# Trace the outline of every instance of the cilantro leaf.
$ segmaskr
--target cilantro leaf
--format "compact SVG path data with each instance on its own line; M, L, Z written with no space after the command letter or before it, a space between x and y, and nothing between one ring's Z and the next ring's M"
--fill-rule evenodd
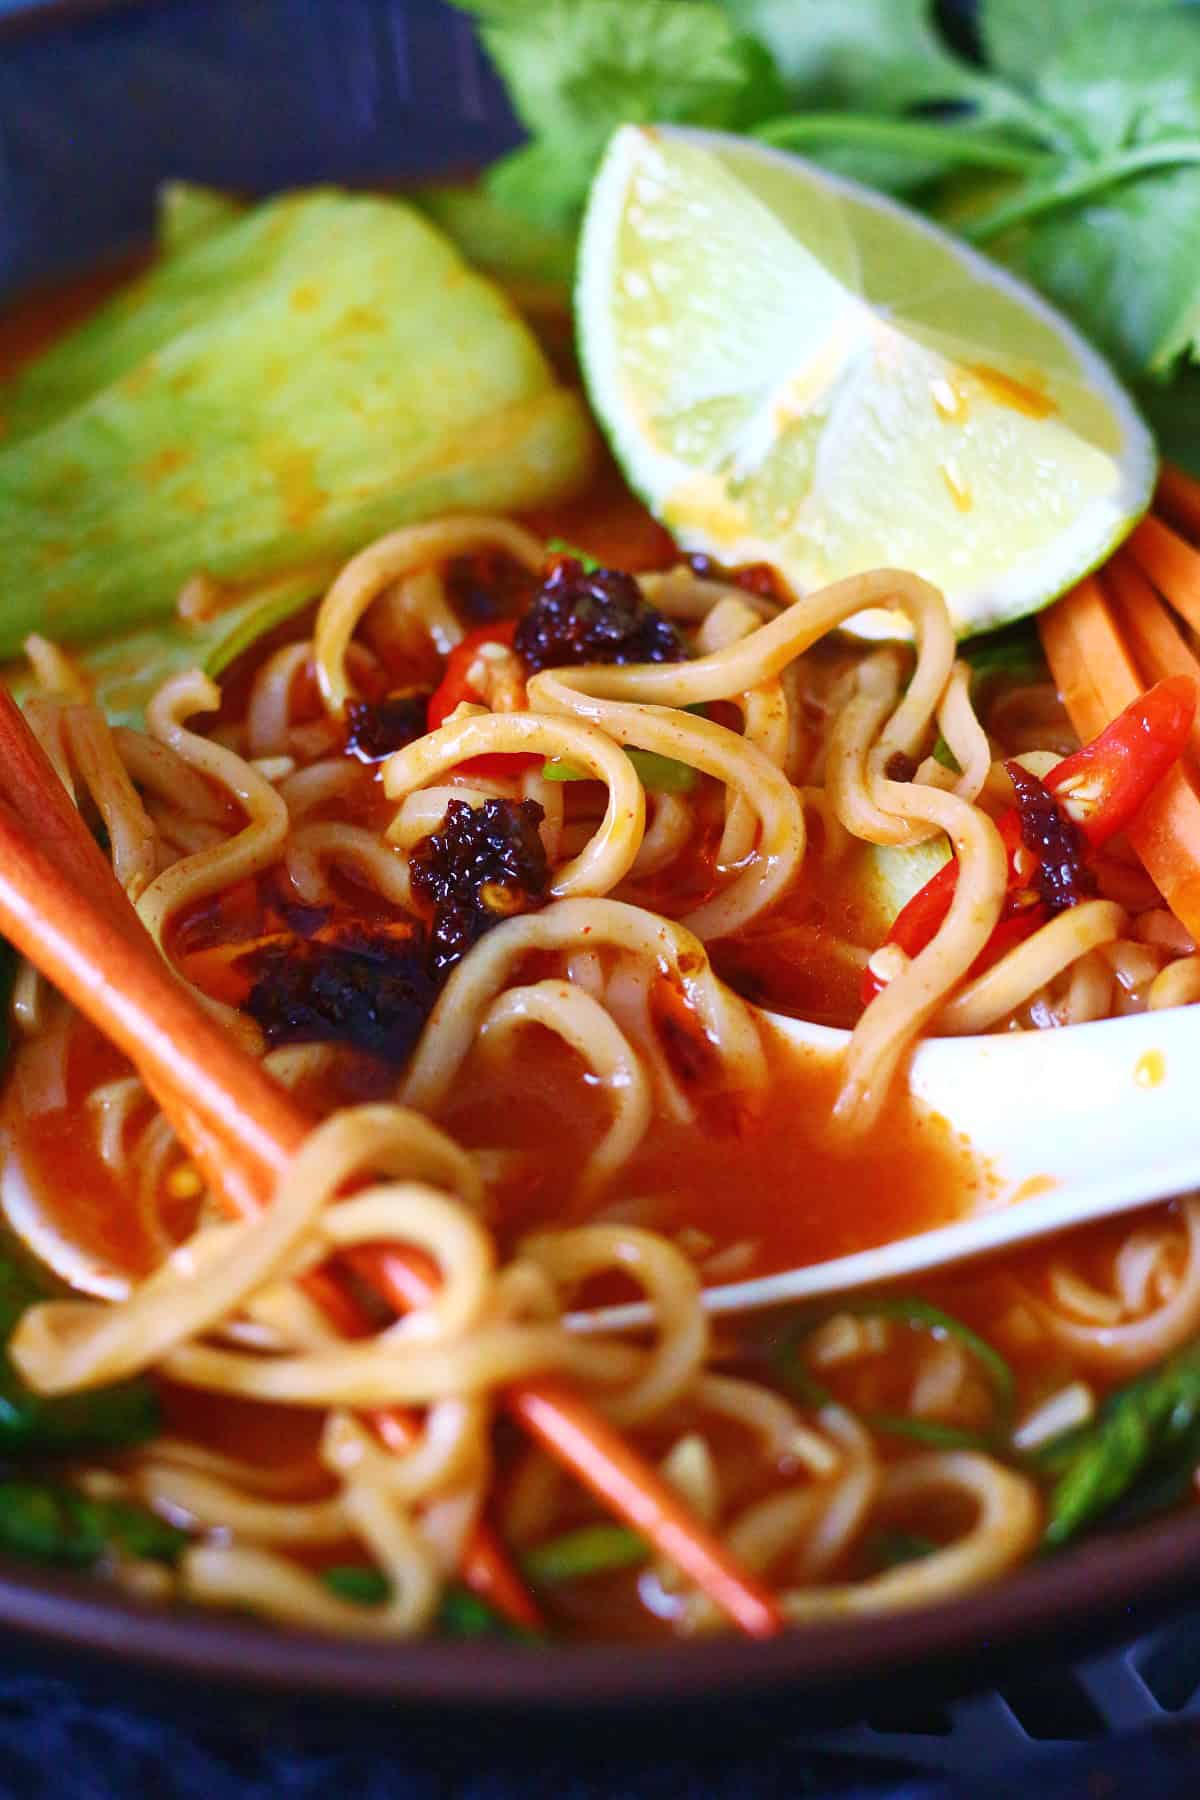
M408 196L456 245L471 266L505 283L531 282L568 288L574 275L575 236L568 231L540 229L526 217L516 217L495 192L473 182L469 184L429 184Z
M931 0L840 0L836 7L813 0L726 0L727 8L738 22L759 35L774 55L800 114L770 122L758 135L811 156L840 173L887 191L912 192L964 165L1004 167L1003 148L1014 154L1013 167L1029 167L1028 147L1056 138L1053 125L1030 100L958 55L939 33Z
M1118 9L1122 15L1163 13L1172 0L982 0L978 8L979 33L989 65L1001 75L1021 85L1032 84L1044 62L1048 47L1059 44L1079 31L1090 33L1097 27L1104 28Z
M1017 192L993 218L1010 226L997 238L975 223L992 253L1019 270L1067 311L1125 371L1167 373L1180 358L1196 352L1200 331L1200 160L1153 167L1155 145L1162 145L1164 158L1189 153L1200 159L1200 10L1156 7L1151 30L1145 0L1120 8L1086 0L1083 23L1064 33L1038 67L1036 87L1040 102L1058 118L1070 117L1079 148L1074 159ZM992 2L983 22L1022 9ZM1049 11L1061 10L1066 0L1053 0ZM1071 188L1089 188L1072 201Z
M535 142L499 164L490 178L503 201L546 224L560 224L581 208L594 167L611 132L623 122L678 122L737 131L783 108L785 95L771 56L757 40L740 32L717 0L555 0L532 6L527 0L455 0L479 19L481 40L505 82L515 111Z
M933 24L931 0L794 0L726 0L726 8L737 24L760 39L773 54L795 104L898 114L912 107L969 98L975 91L974 73L942 43Z
M1179 371L1169 385L1156 381L1143 382L1134 388L1135 399L1155 434L1162 456L1180 465L1196 476L1200 476L1200 368L1192 364Z
M1112 188L1091 204L1045 217L1012 243L996 242L992 252L1021 272L1069 314L1119 368L1129 371L1167 370L1186 351L1194 353L1200 281L1200 168L1183 168Z
M523 145L495 164L486 174L486 192L497 204L526 223L548 230L566 230L574 227L597 160L590 146L575 144L564 146L555 137Z
M1071 28L1052 40L1035 65L1038 97L1059 117L1069 117L1089 152L1102 157L1129 146L1173 138L1200 130L1200 14L1188 7L1148 9L1144 0L1102 6L1091 0Z
M974 10L980 56L961 55L945 38L932 0L539 0L455 0L473 14L533 141L492 172L493 191L510 209L557 229L573 227L602 147L617 124L660 120L746 131L878 187L911 194L1047 294L1089 334L1133 383L1178 376L1189 359L1200 361L1200 4L1195 0L978 0Z

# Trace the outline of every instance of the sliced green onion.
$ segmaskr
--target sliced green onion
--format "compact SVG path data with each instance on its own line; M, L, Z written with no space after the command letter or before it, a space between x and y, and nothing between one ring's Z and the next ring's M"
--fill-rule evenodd
M451 1637L483 1637L494 1636L521 1642L537 1642L535 1634L519 1630L511 1626L483 1600L466 1588L451 1585L443 1594L435 1623L437 1633ZM386 1603L391 1593L391 1584L378 1568L362 1565L335 1565L325 1569L321 1574L325 1585L341 1598L364 1607L376 1607Z
M335 1565L322 1570L322 1580L337 1596L348 1601L366 1606L382 1605L388 1600L391 1590L390 1581L376 1568L364 1565Z
M953 1338L970 1353L986 1380L991 1394L996 1421L990 1434L971 1432L935 1421L888 1413L865 1413L862 1420L870 1429L940 1448L986 1448L1007 1434L1015 1399L1015 1380L1011 1367L995 1348L958 1318L916 1297L881 1297L848 1302L837 1310L858 1317L877 1317L940 1337ZM822 1405L834 1402L833 1392L818 1381L799 1359L798 1352L805 1339L830 1315L824 1314L803 1319L789 1330L771 1355L781 1382L809 1404Z
M632 762L642 784L649 792L689 793L696 786L697 774L689 765L656 753L627 748L626 754ZM566 759L555 758L546 760L541 771L544 779L557 782L574 782L597 779L591 773Z
M553 555L568 557L578 562L586 573L593 573L604 567L599 560L577 546L558 536L547 539L545 547L547 552Z
M436 1629L441 1635L459 1638L496 1637L522 1642L537 1642L535 1633L518 1630L511 1626L483 1600L466 1588L453 1585L444 1592L436 1621Z
M522 1568L532 1581L548 1583L564 1582L641 1566L649 1556L648 1546L639 1535L625 1527L597 1523L569 1531L526 1552L521 1559Z
M0 1548L8 1554L56 1564L90 1566L114 1550L133 1557L173 1564L188 1542L187 1534L144 1508L124 1501L92 1499L58 1482L34 1479L19 1479L0 1482Z
M867 1549L873 1563L882 1570L892 1569L921 1559L935 1552L939 1547L935 1541L923 1535L897 1529L880 1531L868 1542Z
M1106 1398L1096 1417L1037 1448L1029 1462L1037 1472L1056 1481L1048 1503L1044 1544L1056 1548L1101 1519L1126 1524L1162 1509L1188 1490L1200 1455L1200 1348L1193 1343Z

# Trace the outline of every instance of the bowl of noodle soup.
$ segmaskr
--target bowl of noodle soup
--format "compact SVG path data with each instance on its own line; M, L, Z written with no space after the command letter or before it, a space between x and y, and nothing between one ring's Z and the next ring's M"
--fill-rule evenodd
M899 1071L918 1037L1064 1028L1200 999L1196 943L1123 834L1093 851L1070 907L1029 915L982 969L1012 885L999 824L1013 807L1012 762L1042 785L1081 739L1036 636L981 673L957 647L943 597L915 571L879 569L800 597L767 565L728 568L681 550L631 497L590 440L577 468L523 505L442 508L355 540L216 669L181 656L143 686L144 637L113 640L106 663L39 629L13 676L27 720L159 954L197 1004L314 1125L260 1213L236 1219L140 1073L26 961L12 968L11 1041L0 1106L15 1305L8 1354L23 1385L50 1405L0 1487L0 1537L6 1550L95 1567L90 1580L8 1564L0 1585L11 1630L213 1682L459 1705L646 1703L786 1690L815 1706L907 1679L964 1686L1035 1641L1073 1644L1184 1598L1200 1551L1200 1517L1137 1518L1141 1489L1061 1523L1071 1459L1116 1403L1186 1360L1200 1323L1200 1203L1193 1196L895 1291L764 1319L712 1319L703 1288L872 1247L958 1218L988 1179L944 1122L908 1104ZM765 1644L725 1635L720 1607L504 1411L517 1385L569 1382L758 1585L789 1629ZM472 1611L463 1572L482 1522L535 1597L536 1626L506 1630L502 1606ZM171 597L183 639L263 594L197 565ZM944 866L954 843L958 883L928 944L897 950L895 918ZM850 1047L836 1063L788 1054L764 1010L847 1028ZM635 1338L572 1331L574 1310L632 1296L652 1303L654 1329ZM404 1304L376 1281L380 1245L416 1252L440 1283ZM9 371L53 338L40 299L0 326ZM908 642L863 645L841 628L875 604L905 617ZM560 357L563 318L526 293L526 323ZM58 1442L53 1404L97 1395L89 1422ZM318 1289L332 1262L345 1315L336 1329ZM371 1422L394 1407L418 1421L401 1443ZM1178 1502L1193 1484L1185 1433L1172 1468ZM57 1509L49 1536L31 1523L30 1498Z

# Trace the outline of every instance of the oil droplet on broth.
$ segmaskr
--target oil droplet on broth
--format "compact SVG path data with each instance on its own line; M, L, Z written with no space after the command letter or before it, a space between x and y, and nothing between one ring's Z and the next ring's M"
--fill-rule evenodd
M1152 1049L1147 1051L1138 1059L1134 1069L1134 1079L1138 1086L1149 1090L1158 1086L1165 1080L1166 1069L1165 1057L1160 1050Z

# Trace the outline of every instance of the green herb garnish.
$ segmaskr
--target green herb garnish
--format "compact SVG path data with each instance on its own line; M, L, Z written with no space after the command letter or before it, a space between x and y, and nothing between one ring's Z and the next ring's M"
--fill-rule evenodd
M37 1395L23 1382L4 1351L0 1347L0 1452L19 1454L65 1454L92 1448L127 1448L153 1438L160 1429L162 1414L152 1386L139 1378L78 1393L50 1396ZM45 1288L32 1269L9 1253L0 1252L0 1345L6 1342L26 1308L47 1297Z
M923 1535L896 1529L876 1532L866 1545L867 1553L872 1563L881 1570L889 1570L921 1559L936 1552L939 1547L935 1541Z
M1030 1461L1037 1470L1056 1479L1050 1498L1044 1540L1047 1546L1058 1547L1120 1506L1127 1520L1171 1504L1186 1491L1200 1457L1200 1346L1192 1346L1106 1398L1095 1419L1038 1448Z
M637 1567L645 1563L650 1553L644 1540L637 1533L619 1525L595 1524L568 1531L525 1552L520 1565L532 1582L550 1584L575 1580Z
M391 1587L386 1577L376 1568L366 1565L333 1565L322 1570L323 1581L338 1597L357 1604L375 1606L385 1604L391 1594Z
M521 0L456 0L479 19L483 42L505 81L513 106L532 139L490 170L486 185L500 202L548 229L575 224L594 169L612 129L624 121L689 123L736 131L782 110L787 98L773 59L756 37L742 30L716 0L552 0L536 7Z
M656 753L634 749L626 749L626 754L633 765L643 786L650 792L685 793L693 790L697 781L697 772L686 764ZM566 759L556 758L545 761L541 772L544 779L556 782L574 782L596 779L591 773Z
M969 664L976 683L991 676L1003 676L1013 681L1028 682L1048 678L1047 666L1034 620L1026 617L994 632L963 640L958 646L957 655Z
M596 558L561 537L552 537L546 541L545 549L549 554L568 557L578 562L586 573L594 573L603 566Z
M1129 378L1161 383L1200 356L1200 9L1180 0L981 0L976 13L981 57L970 61L942 33L929 0L640 0L558 0L536 8L514 0L457 0L479 18L483 38L532 141L494 169L489 183L511 208L557 230L576 222L604 141L619 124L660 120L749 132L874 185L903 192L1042 288L1102 347Z
M0 1550L13 1555L63 1565L90 1566L113 1552L169 1564L177 1560L189 1537L144 1508L121 1501L94 1500L57 1483L23 1479L0 1482Z
M984 1377L992 1397L994 1421L989 1433L970 1432L932 1420L901 1414L865 1412L862 1420L873 1430L935 1447L989 1447L1006 1438L1015 1400L1015 1376L1005 1359L985 1339L956 1317L916 1297L884 1296L848 1301L836 1310L857 1317L877 1317L939 1337L952 1338L968 1351ZM804 1341L831 1315L827 1313L803 1318L771 1346L771 1360L782 1383L811 1405L825 1405L835 1398L830 1390L814 1377L799 1355Z
M531 1633L523 1632L510 1625L484 1601L464 1587L452 1586L443 1593L434 1629L440 1635L458 1638L496 1637L519 1642L537 1641ZM377 1569L363 1565L335 1565L325 1569L321 1577L331 1590L345 1600L368 1607L380 1606L387 1602L391 1589L387 1578Z

